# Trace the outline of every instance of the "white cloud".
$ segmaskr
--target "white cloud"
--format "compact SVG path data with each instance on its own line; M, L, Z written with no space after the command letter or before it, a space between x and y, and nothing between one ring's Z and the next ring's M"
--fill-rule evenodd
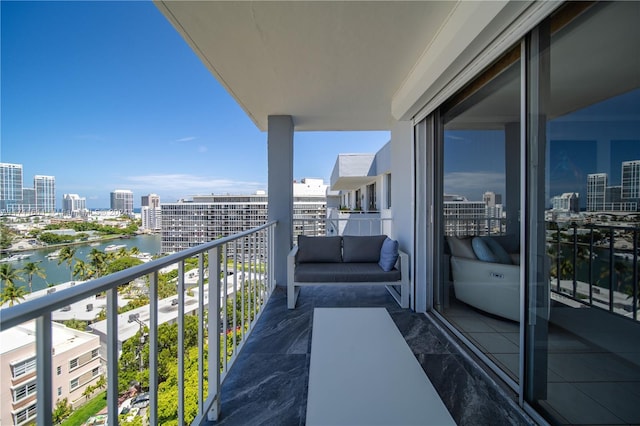
M253 193L257 190L266 188L266 182L239 181L230 179L222 179L213 177L182 174L155 174L153 175L131 176L126 178L126 185L128 189L139 192L152 192L160 194L177 194L177 198L182 198L191 195L206 194L217 193L215 194L237 193L244 194L249 193Z
M185 142L189 142L194 140L197 139L197 138L193 136L188 136L190 137L186 137L175 140L175 142L179 142L180 143Z

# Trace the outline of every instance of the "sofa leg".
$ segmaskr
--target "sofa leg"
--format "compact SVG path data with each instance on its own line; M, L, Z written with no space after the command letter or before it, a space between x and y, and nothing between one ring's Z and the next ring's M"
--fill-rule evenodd
M287 292L287 299L288 309L295 309L296 304L297 300L300 290L300 288L292 285L288 285Z

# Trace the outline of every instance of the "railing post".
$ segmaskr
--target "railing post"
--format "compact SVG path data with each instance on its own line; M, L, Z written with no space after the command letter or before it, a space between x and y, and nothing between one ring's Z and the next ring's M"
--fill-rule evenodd
M108 382L107 390L108 424L113 425L118 425L118 336L119 332L118 327L117 298L117 287L107 290L107 313L106 317L107 333L107 384Z
M208 322L208 337L209 341L208 350L208 376L209 396L212 397L212 404L208 409L207 417L211 421L217 421L220 415L220 411L221 407L220 402L221 397L220 393L221 339L220 302L221 296L220 292L221 288L220 247L215 247L209 251ZM223 292L226 294L226 287ZM222 333L226 332L223 328Z
M198 341L198 414L202 415L204 411L204 327L205 323L204 318L204 253L200 253L198 256L198 337L197 335Z
M633 319L637 321L638 295L638 232L638 228L634 228L633 233L633 269L632 310Z
M573 274L572 291L572 295L575 299L577 291L577 253L578 249L577 238L577 226L574 222L572 225L573 231L573 269Z
M158 424L158 384L159 386L157 370L158 372L158 271L155 271L149 275L149 291L150 309L149 332L149 397L150 403L149 410L149 424Z
M43 426L52 424L52 414L53 410L52 403L52 336L51 313L47 312L36 319L36 369L37 373L36 390L38 399L37 404L37 426Z
M609 262L610 266L609 287L609 311L613 313L613 291L615 275L614 252L614 231L613 227L610 227Z
M594 242L594 237L593 233L594 231L593 227L590 227L590 232L589 255L589 306L593 305L593 274L594 246L593 248Z
M561 273L561 264L560 260L561 254L561 244L560 240L561 236L561 232L559 227L557 227L557 254L556 258L557 272L557 289L556 287L557 293L561 291L560 279Z
M178 331L178 352L177 357L178 367L177 371L178 393L178 425L184 425L184 329L185 331L184 322L185 291L184 280L184 260L181 260L178 264L178 281L177 285L178 307L177 317Z

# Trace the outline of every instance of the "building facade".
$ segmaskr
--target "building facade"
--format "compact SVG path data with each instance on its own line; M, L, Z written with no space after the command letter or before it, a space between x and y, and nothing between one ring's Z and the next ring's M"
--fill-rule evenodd
M635 160L631 161L626 161L622 162L621 194L621 199L625 201L629 201L638 203L640 200L640 160Z
M160 197L156 194L150 194L141 197L141 207L149 207L156 208L160 207Z
M40 213L54 213L56 205L55 180L55 176L36 175L34 178L34 185L36 200L36 210Z
M552 197L551 202L553 210L564 212L573 212L577 213L579 210L579 193L564 193L558 196Z
M87 210L86 205L86 197L81 197L77 194L63 194L63 214L68 216L75 217L81 216L86 214Z
M37 374L36 367L35 320L0 333L2 344L0 348L0 374L3 379L0 383L0 423L10 425L32 424L36 416L37 406L36 379ZM83 393L87 386L94 385L103 373L99 354L100 346L99 336L69 328L52 321L52 339L53 343L52 364L53 370L52 385L54 389L52 405L65 398L74 406L81 405L86 399Z
M128 190L116 190L110 193L110 209L112 210L121 212L122 214L129 215L133 214L133 195L132 191Z
M161 218L162 216L162 210L160 206L156 207L146 206L141 206L141 229L145 230L156 231L161 230L162 224Z
M161 251L165 253L175 252L223 237L235 234L262 225L268 221L268 196L263 191L253 195L203 195L173 203L161 203ZM297 235L304 232L323 235L326 216L326 198L327 186L319 179L307 179L294 183L293 216Z
M0 212L10 212L14 210L16 205L22 204L23 196L23 168L21 164L4 163L0 163Z

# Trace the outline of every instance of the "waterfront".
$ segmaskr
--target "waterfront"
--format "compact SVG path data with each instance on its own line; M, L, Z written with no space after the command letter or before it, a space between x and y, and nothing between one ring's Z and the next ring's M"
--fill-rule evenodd
M46 257L48 254L60 249L60 247L21 252L30 256L25 259L11 262L12 266L17 269L22 269L27 262L39 262L46 275L45 280L35 275L33 277L33 290L36 291L47 287L50 285L55 285L72 280L71 279L69 268L65 262L58 264L59 259L50 259ZM160 251L161 243L161 236L157 234L153 235L140 235L125 239L109 240L101 242L96 245L85 244L72 246L76 249L75 257L83 261L88 262L87 256L94 248L104 252L107 246L115 244L120 245L125 245L128 250L136 246L141 252L145 252L154 255ZM27 281L17 281L17 285L28 287Z

